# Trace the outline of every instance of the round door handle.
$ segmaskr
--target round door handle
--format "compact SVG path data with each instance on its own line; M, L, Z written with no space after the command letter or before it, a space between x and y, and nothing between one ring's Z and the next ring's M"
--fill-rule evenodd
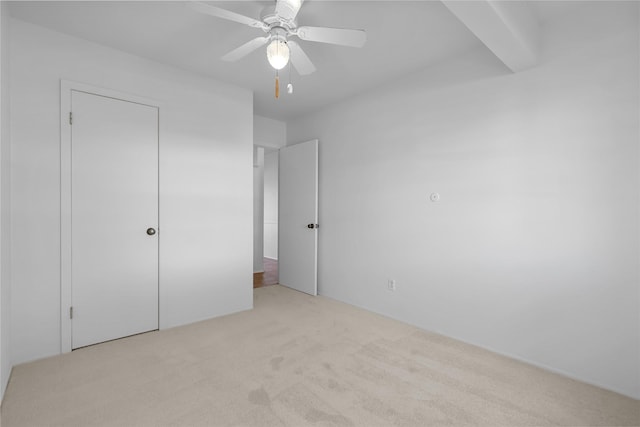
M307 228L312 229L316 229L320 226L317 224L309 224L308 223Z
M156 234L156 230L153 228L148 228L146 232L149 236L155 235Z

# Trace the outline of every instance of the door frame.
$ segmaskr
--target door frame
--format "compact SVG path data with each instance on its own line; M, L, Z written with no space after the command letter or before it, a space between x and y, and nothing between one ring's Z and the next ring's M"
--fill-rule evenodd
M73 90L99 96L150 106L158 109L158 205L160 196L160 144L163 126L162 115L163 107L161 102L153 99L79 82L60 79L60 86L60 236L60 353L67 353L72 351L72 325L69 310L72 304L71 262L72 248L71 232L72 228L72 220L71 216L72 208L71 190L72 186L71 175L72 168L71 145L71 127L69 114L71 110L71 94ZM158 271L158 325L161 326L160 281L160 271ZM160 270L159 262L160 240L158 235L158 269ZM160 231L160 210L158 206L158 228Z

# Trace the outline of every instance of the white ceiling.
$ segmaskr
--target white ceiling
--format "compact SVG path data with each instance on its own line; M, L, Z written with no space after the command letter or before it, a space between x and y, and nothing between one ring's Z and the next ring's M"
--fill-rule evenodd
M392 84L394 80L482 45L480 41L438 1L332 1L306 0L298 16L299 25L366 29L368 37L367 45L361 49L300 41L303 47L318 69L314 74L302 77L293 72L294 95L281 94L280 100L274 98L274 70L268 65L264 48L235 63L225 63L218 58L246 41L264 34L259 30L197 13L182 2L154 1L77 1L11 2L10 12L14 17L160 62L229 82L254 91L254 110L256 114L283 120L289 120L380 85ZM263 7L271 2L255 1L209 2L239 13L258 18ZM285 87L289 76L287 68L281 74L281 82Z

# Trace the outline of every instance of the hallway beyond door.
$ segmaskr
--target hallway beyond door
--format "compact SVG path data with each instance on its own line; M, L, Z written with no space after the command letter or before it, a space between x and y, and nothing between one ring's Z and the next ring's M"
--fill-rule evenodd
M260 273L254 273L254 282L253 287L257 288L265 286L278 284L278 261L274 259L268 258L264 258L264 272Z

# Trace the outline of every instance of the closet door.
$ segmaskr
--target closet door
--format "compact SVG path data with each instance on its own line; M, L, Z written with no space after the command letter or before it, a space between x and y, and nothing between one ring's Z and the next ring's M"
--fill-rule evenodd
M71 94L72 119L71 134L71 250L72 349L144 332L158 329L158 108L114 98L73 90Z

